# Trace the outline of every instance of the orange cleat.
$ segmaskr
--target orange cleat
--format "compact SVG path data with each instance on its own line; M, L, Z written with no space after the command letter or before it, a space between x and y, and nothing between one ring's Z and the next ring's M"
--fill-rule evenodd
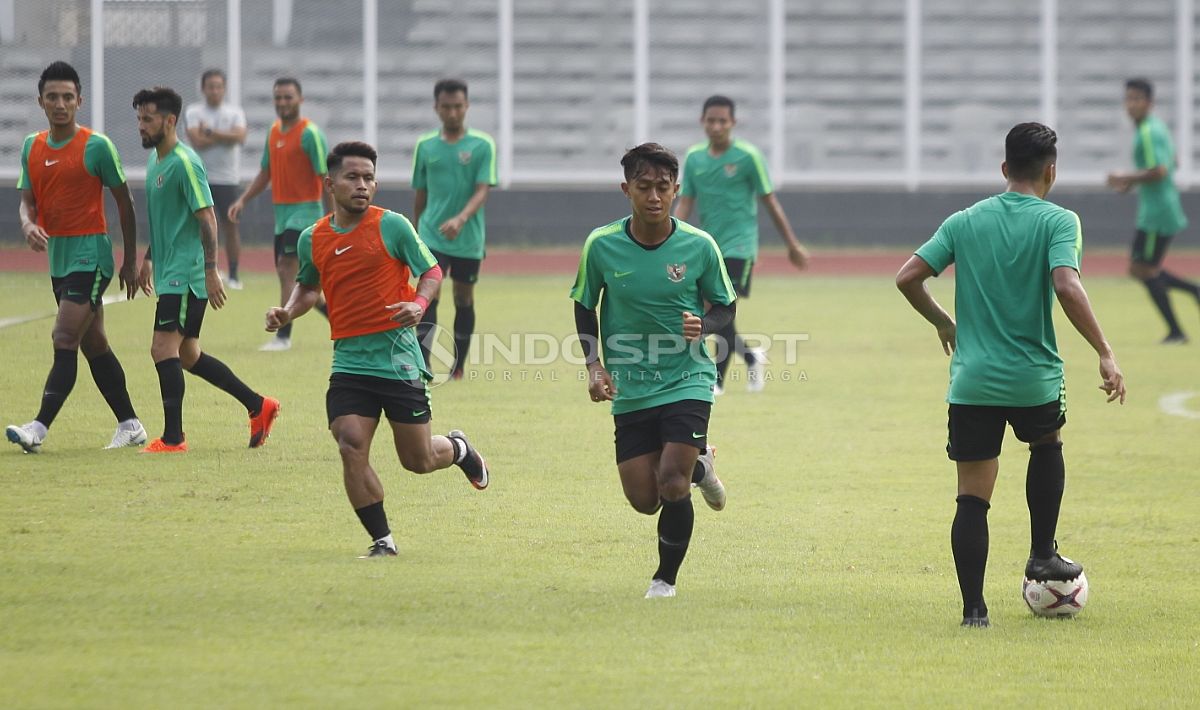
M249 448L255 448L262 446L268 438L281 409L280 402L276 399L269 397L264 397L262 407L258 415L251 417L249 421L250 433Z
M165 443L160 437L152 441L144 448L140 450L140 453L185 453L189 450L185 439L178 444L171 444Z

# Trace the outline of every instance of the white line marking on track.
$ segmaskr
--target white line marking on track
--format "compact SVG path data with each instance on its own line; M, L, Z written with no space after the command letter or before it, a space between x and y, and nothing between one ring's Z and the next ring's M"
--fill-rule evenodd
M0 318L0 329L1 329L39 320L53 318L57 315L57 311L28 315L6 318ZM108 305L128 300L123 292L122 294L108 295L102 297L102 304Z
M1188 400L1200 394L1196 392L1176 392L1162 396L1158 402L1159 407L1163 412L1174 416L1178 416L1191 419L1200 419L1200 411L1196 411L1188 408L1186 404Z

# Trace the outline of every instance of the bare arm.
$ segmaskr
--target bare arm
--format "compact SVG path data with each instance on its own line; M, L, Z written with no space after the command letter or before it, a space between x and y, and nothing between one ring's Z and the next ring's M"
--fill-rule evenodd
M415 228L419 230L419 223L422 215L427 205L427 191L424 189L416 189L414 196L413 218L412 222Z
M612 401L617 390L610 374L602 364L599 355L599 323L596 311L588 308L578 302L574 302L574 317L576 324L577 335L581 345L588 374L588 390L590 399L594 402Z
M682 221L688 221L694 206L694 198L689 196L681 196L678 201L675 212L676 218Z
M1121 192L1127 191L1136 184L1159 182L1167 177L1168 171L1165 165L1159 165L1152 168L1127 172L1115 172L1108 174L1107 183L1109 187Z
M1109 402L1119 399L1123 405L1126 393L1123 375L1116 362L1114 354L1091 307L1088 297L1076 270L1069 267L1057 267L1052 273L1054 289L1063 310L1074 327L1093 348L1099 357L1099 366L1102 382L1101 388L1108 396Z
M210 131L208 134L200 125L189 125L186 130L186 134L189 142L196 149L205 149L211 147L215 142Z
M486 201L490 190L490 185L483 183L478 183L471 197L463 208L458 214L442 223L439 227L439 231L449 239L456 238L465 224L483 205Z
M46 251L49 237L42 227L37 224L37 209L35 197L33 191L25 188L21 193L21 201L19 207L19 215L22 232L30 248L36 252Z
M235 126L226 131L212 130L208 133L213 142L233 145L236 144L244 144L248 132L247 128L244 124L243 126Z
M417 325L423 316L429 302L437 295L443 274L440 266L435 265L420 275L414 298L410 301L403 301L385 306L388 310L393 312L389 319L405 327L411 327Z
M123 262L119 272L119 284L125 289L127 298L132 299L137 291L137 232L136 213L128 183L109 188L117 206L123 239Z
M249 200L253 199L263 192L270 183L270 172L266 169L260 169L260 171L246 189L229 208L228 215L231 222L236 223L239 221L241 212Z
M956 325L953 319L931 295L925 283L927 279L936 275L930 265L915 254L906 262L897 275L896 280L897 287L916 311L936 328L945 353L949 356L956 346Z
M266 331L275 332L292 321L301 317L314 307L320 298L321 291L320 287L309 286L298 282L295 285L286 305L282 307L277 306L269 309L266 315Z
M209 206L194 212L200 227L200 236L204 257L204 270L209 303L215 309L219 309L225 304L225 294L223 285L217 269L217 251L218 247L217 232L217 223L213 206Z
M761 198L776 228L787 248L789 261L800 270L806 267L808 260L808 254L796 237L786 216L774 193L769 193Z

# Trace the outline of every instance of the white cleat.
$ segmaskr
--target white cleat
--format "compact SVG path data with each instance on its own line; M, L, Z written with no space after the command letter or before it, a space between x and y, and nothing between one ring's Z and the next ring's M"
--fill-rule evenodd
M676 596L675 586L667 583L659 579L654 579L648 589L644 597L645 599L660 598L668 598Z
M259 349L260 352L273 352L286 351L291 348L291 343L290 338L284 338L276 336L263 345Z
M37 432L34 421L23 425L9 425L6 429L6 436L9 441L22 447L25 453L35 454L40 452L44 437Z
M243 290L244 286L243 282L238 279L234 278L229 278L224 281L225 287L232 290Z
M705 473L700 482L692 484L699 488L706 503L710 508L716 511L722 511L726 504L726 492L723 484L717 476L715 470L715 447L709 446L698 460L704 468Z
M123 423L118 425L110 443L105 449L114 449L133 446L143 446L147 443L148 437L144 428L139 420L134 419L128 427Z
M749 349L749 353L753 355L755 361L753 365L748 365L747 384L747 391L754 393L763 391L765 384L765 365L767 364L766 353L761 349L757 348Z
M713 392L714 396L720 396L724 394L724 388L719 384L714 384L713 388Z

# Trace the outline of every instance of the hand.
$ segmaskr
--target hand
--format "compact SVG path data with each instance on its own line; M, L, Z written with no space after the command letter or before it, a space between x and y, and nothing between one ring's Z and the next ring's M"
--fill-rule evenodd
M1098 387L1108 395L1107 402L1111 402L1118 399L1123 406L1126 396L1126 389L1123 375L1113 356L1109 355L1100 357L1099 368L1102 384Z
M287 325L291 320L290 314L286 308L277 306L269 309L266 314L265 319L265 331L274 333L279 329Z
M701 337L702 329L702 319L698 316L684 310L683 315L683 334L686 341L693 342L697 340Z
M612 401L617 390L609 372L599 363L594 363L588 366L588 389L591 400L595 402Z
M244 203L240 198L233 203L232 203L227 211L227 217L231 223L238 224L240 219L240 214L244 208Z
M439 232L443 234L448 240L452 240L457 237L465 223L466 219L460 216L456 216L444 222L439 228Z
M937 333L942 345L944 351L947 356L951 355L956 347L956 325L953 320L947 324L937 328Z
M791 264L796 268L803 271L807 266L810 259L809 253L797 242L788 246L788 258Z
M226 296L223 284L219 274L214 267L214 269L205 270L206 287L208 294L209 305L215 310L219 309L225 304Z
M131 300L134 298L138 288L139 280L136 258L136 255L131 259L124 259L118 274L120 287L125 291L127 299Z
M420 322L424 312L420 305L414 302L409 301L407 302L399 302L386 306L386 309L394 312L389 318L403 327L411 327L416 325Z
M154 274L152 260L146 259L143 261L137 277L137 287L147 296L152 296L154 292L153 282Z
M49 236L41 226L31 222L27 227L23 229L24 236L31 249L36 252L44 252L47 248Z
M1120 173L1109 173L1107 177L1107 184L1110 188L1120 192L1125 192L1129 191L1133 184L1131 179L1127 175Z

